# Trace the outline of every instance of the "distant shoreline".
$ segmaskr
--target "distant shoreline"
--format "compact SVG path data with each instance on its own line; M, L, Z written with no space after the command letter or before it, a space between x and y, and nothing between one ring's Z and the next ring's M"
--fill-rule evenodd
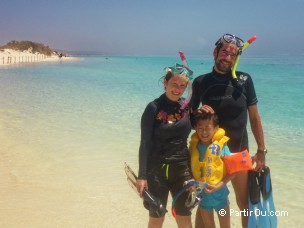
M71 60L79 60L82 58L74 57L70 57L64 56L60 57L59 55L55 54L49 56L39 53L32 53L28 51L18 51L10 49L4 49L0 50L0 67L3 66L17 66L20 64L29 64L43 62L53 62Z

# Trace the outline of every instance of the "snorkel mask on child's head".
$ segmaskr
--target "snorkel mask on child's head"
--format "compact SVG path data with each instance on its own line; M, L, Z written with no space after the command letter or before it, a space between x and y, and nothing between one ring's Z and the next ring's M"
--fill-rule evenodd
M190 80L194 79L193 78L193 71L189 69L189 68L177 63L172 67L166 67L165 69L166 73L170 72L174 73L178 73L180 75L185 77Z

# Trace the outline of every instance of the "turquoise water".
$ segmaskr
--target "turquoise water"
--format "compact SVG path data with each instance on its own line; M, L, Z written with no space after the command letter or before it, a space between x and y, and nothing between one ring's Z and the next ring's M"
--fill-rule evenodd
M87 57L79 61L47 63L0 68L0 135L1 145L5 148L7 159L19 159L11 172L25 184L32 179L40 186L64 186L67 182L80 189L86 188L81 194L87 198L96 200L93 205L85 201L85 210L91 209L102 211L104 215L99 222L105 226L110 224L109 215L121 210L127 211L131 207L139 215L147 216L139 201L132 202L132 207L128 202L136 197L126 184L122 167L125 160L137 170L137 157L140 134L140 117L147 103L160 95L163 91L163 85L159 80L164 73L163 68L181 61L176 57ZM303 168L304 128L302 115L304 110L303 88L304 80L304 56L248 57L243 56L240 62L238 70L249 72L254 81L259 101L258 105L265 133L265 141L269 151L267 162L271 169L275 200L277 210L288 211L288 216L278 218L279 227L301 227L304 223L301 213L304 209L304 201L301 193L304 188ZM213 61L210 57L188 57L188 63L197 76L212 69ZM110 197L114 203L123 199L123 208L112 206L108 213L98 203L104 204ZM85 222L90 223L96 218L91 214L87 216L93 220L85 220L67 224L75 227ZM26 168L21 164L28 157L33 160ZM134 227L128 216L123 227ZM253 152L256 148L252 134L250 147ZM235 218L237 228L240 226L239 218ZM39 171L45 174L44 178L38 175ZM168 225L173 222L169 218ZM28 155L22 149L26 148ZM142 223L146 223L146 216ZM13 221L6 222L11 225ZM117 221L117 227L121 227ZM126 191L120 192L121 188Z

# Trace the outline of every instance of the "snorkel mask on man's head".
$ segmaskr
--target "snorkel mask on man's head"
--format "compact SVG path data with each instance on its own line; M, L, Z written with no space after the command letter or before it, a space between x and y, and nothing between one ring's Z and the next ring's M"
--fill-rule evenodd
M176 73L187 78L188 80L192 80L193 78L193 71L189 69L189 68L177 63L172 67L167 67L164 69L166 72L167 73L169 72Z
M242 49L244 45L244 41L240 38L234 35L228 34L224 34L215 44L215 45L218 51L222 46L224 42L225 43L226 43L235 45L239 50L239 54L241 54Z
M241 84L238 79L236 74L236 70L239 62L240 56L243 52L248 46L248 45L252 43L256 40L256 36L252 36L250 39L245 42L240 38L234 35L228 34L224 34L215 44L216 48L218 52L222 46L223 42L230 44L234 44L239 50L238 49L238 54L234 63L232 70L232 78L236 81L238 86L241 86Z
M228 34L224 34L215 44L217 47L220 44L224 42L227 43L236 45L238 48L242 48L244 45L244 41L240 38L234 35Z

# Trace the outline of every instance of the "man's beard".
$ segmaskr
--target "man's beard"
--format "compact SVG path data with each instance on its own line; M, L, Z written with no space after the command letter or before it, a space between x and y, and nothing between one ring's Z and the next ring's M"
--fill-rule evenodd
M231 64L228 66L223 66L220 61L216 61L215 63L218 70L224 73L226 73L230 72L232 65Z

